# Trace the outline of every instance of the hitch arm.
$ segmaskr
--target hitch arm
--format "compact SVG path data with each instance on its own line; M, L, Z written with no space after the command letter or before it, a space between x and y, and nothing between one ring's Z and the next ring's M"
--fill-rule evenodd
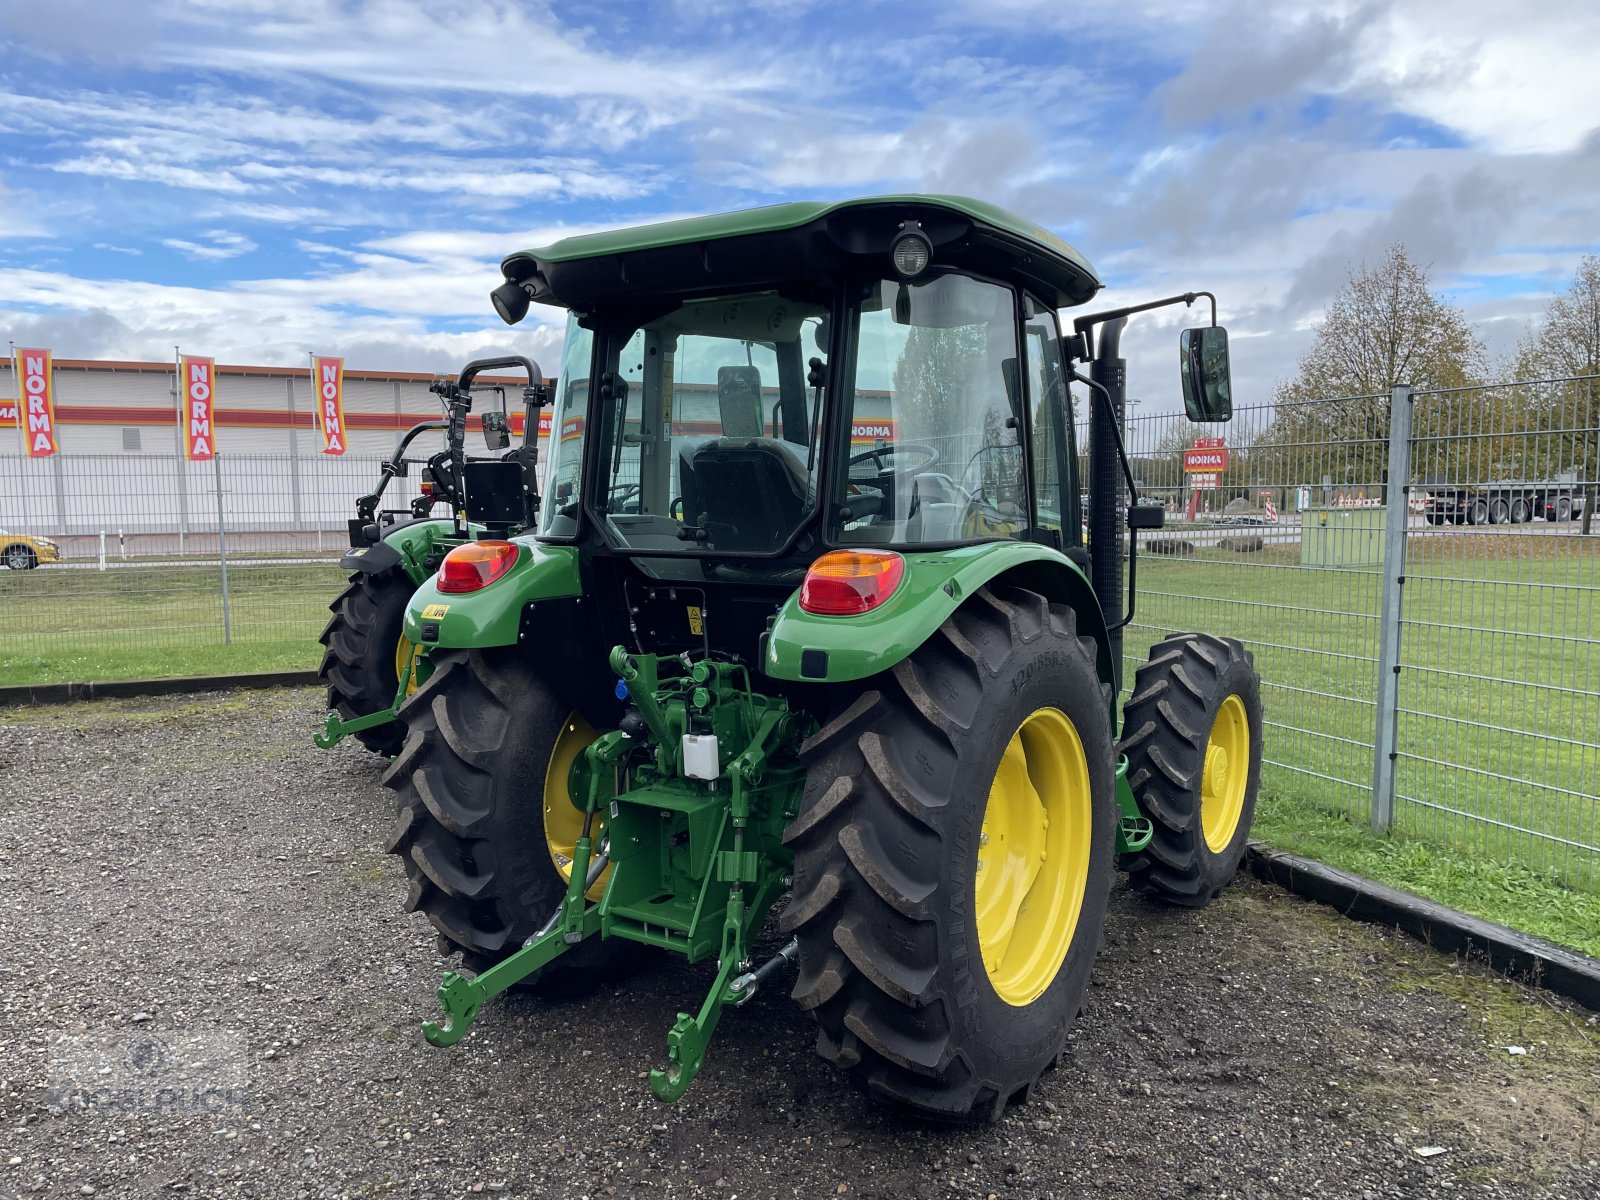
M599 871L591 872L590 820L586 818L584 834L577 839L566 893L554 915L531 941L499 963L470 979L447 971L438 990L439 1003L449 1019L443 1024L425 1020L422 1025L425 1040L438 1048L453 1045L464 1036L484 1003L515 985L600 929L601 921L599 906L585 904L584 893Z

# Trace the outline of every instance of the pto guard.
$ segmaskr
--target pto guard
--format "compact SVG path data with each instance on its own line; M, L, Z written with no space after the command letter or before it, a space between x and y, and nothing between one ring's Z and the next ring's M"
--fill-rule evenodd
M906 577L890 598L866 613L844 616L811 614L799 608L798 593L785 602L768 636L763 671L772 678L802 682L843 682L863 679L894 667L923 643L974 591L1004 576L1053 600L1070 604L1077 612L1080 633L1094 637L1099 645L1101 678L1111 678L1107 631L1089 581L1074 565L1063 561L1057 551L1036 543L1007 541L976 544L947 550L905 553Z
M436 574L421 582L408 607L404 622L404 637L427 648L483 648L516 644L522 613L528 602L581 595L576 547L543 545L529 538L513 538L520 550L516 562L505 575L475 592L447 593L438 590Z

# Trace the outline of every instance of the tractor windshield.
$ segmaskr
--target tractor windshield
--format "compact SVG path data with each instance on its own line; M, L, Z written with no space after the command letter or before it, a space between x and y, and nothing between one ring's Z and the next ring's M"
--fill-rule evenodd
M814 406L808 402L808 359L825 354L824 306L764 292L692 301L636 329L615 331L608 339L595 397L599 489L588 498L590 511L613 545L684 552L772 553L782 548L814 506L818 459L813 450Z
M1025 416L1019 389L1016 294L1006 287L952 273L919 283L880 282L858 311L854 372L845 394L850 442L830 510L830 538L844 544L915 545L1022 536L1030 522L1021 430Z

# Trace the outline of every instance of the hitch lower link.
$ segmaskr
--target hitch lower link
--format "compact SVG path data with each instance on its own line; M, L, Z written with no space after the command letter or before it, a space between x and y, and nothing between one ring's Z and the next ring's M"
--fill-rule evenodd
M331 749L347 736L394 721L396 717L396 708L392 707L356 718L342 719L336 711L330 709L326 715L322 730L313 736L313 741L321 749Z
M420 650L407 655L403 668L400 670L395 698L387 708L362 716L345 719L340 717L337 711L329 710L326 714L322 731L313 736L314 744L323 749L331 749L347 736L390 723L397 719L398 710L411 690L413 677L416 673Z
M436 1047L452 1046L465 1035L483 1005L600 930L600 905L586 903L585 893L603 873L609 858L604 851L591 862L590 812L586 817L584 834L577 840L567 892L554 913L532 940L505 960L471 978L447 971L437 993L447 1019L443 1024L427 1020L421 1023L425 1040ZM756 993L762 983L795 958L799 944L793 939L761 966L751 969L743 948L744 901L741 888L731 888L728 917L717 975L696 1016L680 1012L667 1035L668 1063L664 1069L651 1069L648 1084L659 1101L672 1104L685 1094L703 1064L710 1039L725 1007L745 1005Z

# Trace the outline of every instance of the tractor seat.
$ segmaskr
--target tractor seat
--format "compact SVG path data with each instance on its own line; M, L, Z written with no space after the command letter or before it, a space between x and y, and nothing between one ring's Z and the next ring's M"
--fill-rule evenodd
M708 548L732 551L769 551L777 549L796 530L811 501L811 483L803 448L779 439L764 437L722 437L704 443L694 451L690 470L681 474L684 525L706 529Z

